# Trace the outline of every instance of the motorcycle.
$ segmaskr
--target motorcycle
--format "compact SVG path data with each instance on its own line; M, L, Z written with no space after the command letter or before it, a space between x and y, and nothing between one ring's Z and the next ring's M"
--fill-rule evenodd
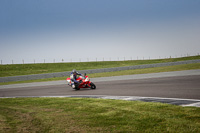
M66 79L68 83L69 86L73 87L73 89L78 90L80 90L80 88L87 88L96 89L96 85L90 81L90 79L88 76L87 77L85 72L84 76L80 76L76 79L79 83L72 82L70 78L68 78Z

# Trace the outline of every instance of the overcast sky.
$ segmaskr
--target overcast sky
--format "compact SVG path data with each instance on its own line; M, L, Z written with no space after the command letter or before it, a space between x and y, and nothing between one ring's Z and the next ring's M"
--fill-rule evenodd
M42 62L47 62L60 61L64 58L64 61L79 61L95 60L115 60L132 59L154 58L177 57L183 56L187 54L192 55L197 55L200 51L200 0L0 0L0 59L4 63L18 63L22 63L23 59L25 63Z

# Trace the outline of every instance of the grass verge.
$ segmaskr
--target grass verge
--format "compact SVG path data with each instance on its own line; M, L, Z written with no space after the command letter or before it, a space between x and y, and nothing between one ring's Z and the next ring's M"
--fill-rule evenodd
M94 69L107 68L117 67L130 66L148 64L162 63L169 62L173 62L189 60L200 59L200 56L189 56L191 57L175 58L164 59L148 60L142 60L124 61L113 61L95 62L88 62L70 63L52 63L34 64L18 64L4 65L0 65L0 77L14 76L23 75L37 74L48 73L59 72L72 71L73 69L82 70Z
M126 75L140 74L151 73L156 73L163 72L176 71L189 70L196 69L200 69L200 63L195 63L193 64L188 64L180 65L170 66L162 67L150 68L140 69L128 70L112 72L99 73L89 74L88 75L90 78L103 77L115 76ZM44 79L32 80L20 81L10 82L0 83L0 85L16 84L21 83L25 83L38 82L51 81L60 80L64 80L68 77L59 77L55 78L50 78Z
M200 108L194 107L184 107L166 104L158 103L150 103L135 101L110 100L102 99L78 98L2 98L0 101L0 132L4 133L11 132L200 132Z

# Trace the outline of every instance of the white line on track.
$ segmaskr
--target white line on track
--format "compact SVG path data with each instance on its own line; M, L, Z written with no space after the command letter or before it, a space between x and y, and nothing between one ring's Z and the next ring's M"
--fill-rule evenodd
M185 107L187 106L200 107L200 100L194 99L185 99L173 98L169 98L153 97L147 97L131 96L115 96L99 95L70 95L66 96L28 96L12 97L0 97L1 98L46 98L44 97L49 98L64 98L68 97L79 98L93 98L108 99L119 100L136 101L153 102L157 102L170 104L177 105Z

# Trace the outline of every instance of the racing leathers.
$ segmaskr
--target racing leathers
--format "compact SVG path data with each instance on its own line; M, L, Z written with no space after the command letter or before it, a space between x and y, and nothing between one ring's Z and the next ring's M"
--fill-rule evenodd
M77 79L77 75L81 75L81 76L83 75L77 72L74 73L73 71L70 75L71 83L72 87L75 88L74 82L75 84L78 83L80 83L75 79Z

